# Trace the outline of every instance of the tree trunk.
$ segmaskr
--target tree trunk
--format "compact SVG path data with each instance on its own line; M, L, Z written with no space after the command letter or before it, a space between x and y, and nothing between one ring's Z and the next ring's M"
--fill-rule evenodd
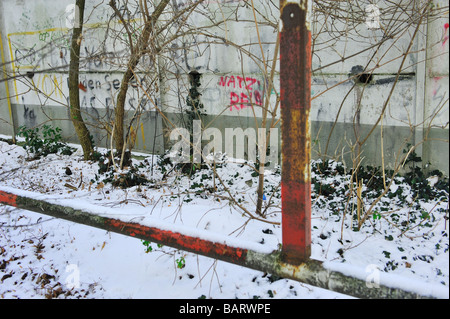
M150 36L152 32L153 26L160 16L170 0L162 0L151 15L146 21L143 31L136 44L132 45L130 42L131 56L127 65L127 69L123 76L122 83L117 97L117 101L115 109L114 130L114 139L116 151L121 154L123 153L125 144L124 137L124 125L125 107L126 97L129 86L129 82L133 78L135 70L142 56L147 53ZM118 11L114 0L111 0L109 4L116 12L121 20L123 20L123 18ZM125 25L127 21L122 21Z
M90 133L83 120L80 108L79 81L79 69L80 49L82 37L83 20L84 16L85 0L76 0L76 12L75 17L78 21L75 20L71 44L69 75L69 92L70 114L75 130L83 150L84 159L87 160L92 158L93 150L93 146ZM76 16L78 12L80 16Z

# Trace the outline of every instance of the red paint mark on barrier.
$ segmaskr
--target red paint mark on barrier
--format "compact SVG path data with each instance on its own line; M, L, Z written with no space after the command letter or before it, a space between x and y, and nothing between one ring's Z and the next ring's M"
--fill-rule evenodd
M213 257L224 257L231 261L244 261L247 255L247 249L231 247L227 245L219 243L214 243L210 241L194 237L189 236L174 232L151 227L145 226L139 224L129 223L114 219L106 219L105 221L106 225L121 233L134 237L138 237L164 244L173 247Z
M3 204L15 207L17 207L17 202L16 204L17 196L18 195L11 194L6 192L0 191L0 203Z

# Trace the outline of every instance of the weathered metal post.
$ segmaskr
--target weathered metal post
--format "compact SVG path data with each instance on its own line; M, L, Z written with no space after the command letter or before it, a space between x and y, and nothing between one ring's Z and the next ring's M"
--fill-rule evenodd
M311 207L310 158L310 124L309 117L311 97L311 35L309 18L312 0L280 0L281 25L280 40L280 72L282 147L282 232L283 258L285 262L292 264L298 264L309 259L311 250Z

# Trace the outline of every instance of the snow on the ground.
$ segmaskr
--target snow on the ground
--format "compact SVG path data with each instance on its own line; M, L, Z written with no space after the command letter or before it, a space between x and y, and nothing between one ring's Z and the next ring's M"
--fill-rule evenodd
M181 298L185 299L210 298L238 298L242 299L263 298L351 298L340 294L201 256L150 243L151 250L140 240L6 206L0 206L0 298ZM217 169L228 190L220 188L210 172L198 173L191 179L174 171L163 172L153 157L146 155L133 160L139 164L139 172L152 181L149 185L139 185L124 189L103 181L105 176L100 174L98 163L83 162L80 149L71 156L51 155L30 161L27 152L21 147L0 141L0 190L14 189L26 191L40 198L88 210L115 218L168 228L181 229L203 237L226 236L236 245L241 243L265 252L278 249L281 239L279 197L273 196L274 207L267 210L267 222L251 219L225 198L231 194L253 214L256 197L256 180L247 166L232 163ZM358 232L347 224L351 217L343 218L326 205L313 206L312 227L312 258L367 270L375 269L434 286L449 287L448 232L448 195L446 200L422 204L434 218L425 218L410 232L404 233L387 218L372 219ZM266 201L278 192L279 174L269 171L266 178ZM397 209L397 214L409 214L411 206ZM338 178L329 176L326 183L335 184ZM209 191L213 184L218 187L214 197Z

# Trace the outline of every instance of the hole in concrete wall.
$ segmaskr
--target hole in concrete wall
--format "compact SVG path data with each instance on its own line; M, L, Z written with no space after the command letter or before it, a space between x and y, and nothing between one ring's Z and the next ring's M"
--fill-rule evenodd
M368 73L364 73L360 75L356 78L357 83L363 84L367 84L371 83L373 79L373 75Z
M350 76L353 76L352 77L356 75L355 79L355 83L364 85L369 84L373 81L373 75L364 71L364 67L360 65L359 65L352 67L352 68L350 72Z

